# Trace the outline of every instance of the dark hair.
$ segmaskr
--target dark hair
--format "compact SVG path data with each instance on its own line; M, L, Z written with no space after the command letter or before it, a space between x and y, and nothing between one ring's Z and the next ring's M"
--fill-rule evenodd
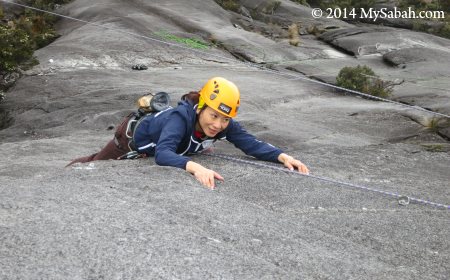
M190 102L191 103L195 105L196 104L198 104L199 100L199 92L196 91L192 91L188 93L183 95L181 98L181 100Z

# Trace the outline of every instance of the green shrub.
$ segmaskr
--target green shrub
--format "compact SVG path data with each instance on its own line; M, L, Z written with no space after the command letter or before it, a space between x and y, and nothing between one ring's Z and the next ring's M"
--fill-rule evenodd
M318 6L323 9L332 8L345 8L350 9L357 8L355 9L363 8L367 9L371 7L375 4L376 0L324 0L322 1L307 1L312 5Z
M27 10L24 15L23 15L16 20L17 27L22 29L26 31L31 37L35 43L35 49L40 48L49 44L57 38L58 36L53 26L57 19L55 16L43 13L37 13L31 10ZM49 7L47 10L51 10Z
M441 0L439 1L440 5L439 9L440 9L446 12L447 14L450 13L450 0Z
M24 30L13 28L6 26L0 25L0 71L11 72L17 69L17 66L21 63L28 60L32 57L34 49L34 42L31 40L29 35Z
M445 148L443 144L421 144L421 146L425 148L426 151L433 152L445 152Z
M235 0L215 0L215 2L225 9L228 10L235 11L233 12L238 12L240 7L240 5L239 1Z
M11 72L16 70L19 64L27 62L26 68L36 64L36 60L30 61L34 50L40 48L49 44L58 37L53 25L58 18L53 15L36 11L26 8L24 13L11 20L7 25L0 23L0 71L5 72ZM53 10L58 5L70 2L72 0L26 0L24 4L45 10ZM5 17L2 7L0 7L0 19Z
M410 6L413 10L420 11L439 10L443 10L445 11L448 6L450 2L449 0L438 0L427 2L428 1L418 0L400 0L398 6L401 9L407 10Z
M337 77L337 85L346 88L366 92L369 84L369 76L375 76L373 70L366 66L362 66L358 65L357 67L345 67L341 69Z
M407 10L410 6L415 12L426 11L444 11L447 15L450 11L450 0L437 0L428 2L421 0L400 0L399 3L399 9ZM419 20L413 21L413 25L412 30L422 32L433 34L442 37L450 39L450 18L447 16L446 18L434 19L444 23L441 28L433 28L426 22L430 22L430 20Z
M267 14L272 14L280 7L281 3L281 1L276 0L272 0L272 1L268 3L268 5L263 8L261 12Z
M308 6L310 6L307 1L308 0L292 0L290 1L295 2L301 5Z
M427 21L419 20L415 20L417 21L413 21L413 23L412 30L420 32L430 33L431 34L445 38L450 39L450 22L444 22L442 26L440 27L433 27L428 24L427 25Z
M25 3L30 6L32 6L39 9L50 10L51 10L55 9L56 5L59 5L68 3L72 0L26 0Z
M26 31L30 36L34 42L36 49L40 48L49 44L59 36L53 28L54 19L46 17L42 15L33 14L27 17L23 16L18 19L17 23L17 27L22 29Z
M165 39L186 45L186 46L197 49L207 49L209 48L209 44L201 40L194 38L184 38L173 35L166 32L155 32L155 34Z
M345 67L341 69L336 79L338 86L353 90L359 91L365 93L384 98L389 96L392 92L392 87L390 83L382 80L376 75L372 69L366 66L362 66L358 65L357 67Z
M435 34L437 35L445 38L450 39L450 22L448 22Z

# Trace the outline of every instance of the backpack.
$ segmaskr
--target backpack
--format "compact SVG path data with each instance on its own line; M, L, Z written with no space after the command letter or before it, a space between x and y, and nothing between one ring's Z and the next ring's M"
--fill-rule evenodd
M150 93L141 97L137 100L138 112L140 116L141 116L166 110L166 109L170 108L170 96L165 92L159 92L155 94L151 93Z

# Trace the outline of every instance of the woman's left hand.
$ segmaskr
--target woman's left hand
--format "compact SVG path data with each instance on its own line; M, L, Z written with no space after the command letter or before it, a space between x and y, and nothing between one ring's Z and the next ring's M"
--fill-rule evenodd
M296 168L300 172L304 174L309 174L309 170L306 165L305 165L300 161L284 153L283 153L278 156L278 160L282 163L283 163L285 167L292 171Z

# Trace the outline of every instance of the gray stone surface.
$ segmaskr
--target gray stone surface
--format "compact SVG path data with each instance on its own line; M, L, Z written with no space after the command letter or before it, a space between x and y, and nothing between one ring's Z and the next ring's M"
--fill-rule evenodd
M71 159L97 151L112 137L114 126L133 108L136 98L144 92L164 90L175 100L188 91L199 89L211 76L223 76L235 82L241 90L242 106L237 120L258 137L282 148L307 164L314 175L448 204L450 200L449 186L450 156L447 141L412 119L425 120L430 116L395 105L358 98L333 91L326 87L300 80L290 79L243 65L222 49L213 47L201 53L126 34L120 31L152 36L159 31L196 36L216 36L231 43L244 41L264 49L273 58L290 60L291 49L307 55L314 54L321 58L298 63L285 64L304 72L347 61L357 64L365 59L388 69L381 56L354 57L340 53L324 43L306 35L307 50L291 48L260 35L232 27L233 14L224 11L212 1L157 0L153 1L95 1L77 0L62 8L65 14L115 29L106 29L67 20L59 22L60 39L35 53L41 64L25 74L8 93L2 107L10 110L15 123L0 134L0 279L447 279L449 274L449 211L415 203L403 207L391 197L308 178L205 156L194 156L194 160L220 173L226 179L213 192L203 187L190 175L181 169L157 166L151 158L131 161L103 161L63 168ZM242 153L229 144L220 142L214 151L242 157ZM436 77L423 71L422 83L434 84ZM143 71L133 71L131 65L145 63L150 69ZM333 50L335 59L325 58L323 50ZM436 62L423 61L425 66Z
M393 82L398 85L393 87L391 99L409 104L415 105L448 115L450 111L449 103L450 69L449 65L450 51L450 40L427 34L387 27L375 27L365 25L361 27L346 28L327 32L320 36L321 39L346 52L347 56L341 56L284 63L279 64L278 67L286 67L312 77L331 83L336 83L335 77L344 66L366 65L372 68L377 75L384 80ZM448 138L448 123L440 128L440 132ZM431 115L427 122L430 122L433 117Z

